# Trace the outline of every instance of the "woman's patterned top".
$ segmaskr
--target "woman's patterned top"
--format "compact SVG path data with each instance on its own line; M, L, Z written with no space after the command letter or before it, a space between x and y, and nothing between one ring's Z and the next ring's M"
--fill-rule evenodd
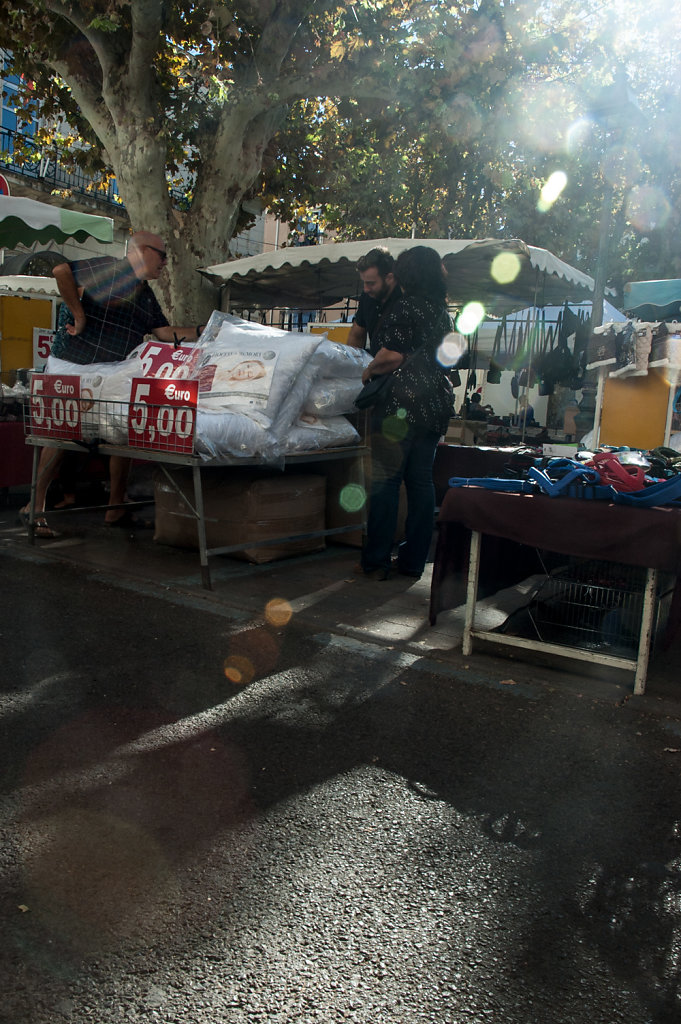
M389 396L380 411L383 416L404 416L412 426L445 434L454 411L452 386L437 358L437 352L445 335L452 329L451 321L445 307L421 296L405 296L384 320L380 329L380 346L404 354L405 358L417 352L413 358L393 372L393 381Z

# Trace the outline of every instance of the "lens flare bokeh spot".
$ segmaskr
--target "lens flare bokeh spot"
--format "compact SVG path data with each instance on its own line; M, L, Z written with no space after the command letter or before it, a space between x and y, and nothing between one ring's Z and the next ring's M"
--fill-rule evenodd
M437 350L436 357L441 366L446 367L451 367L455 365L467 351L467 341L464 335L458 332L449 332L444 338Z
M252 662L246 657L242 655L231 655L224 661L224 675L228 680L236 685L245 685L252 681L255 675L255 668Z
M352 513L359 511L366 506L367 498L367 494L365 489L361 484L349 483L342 488L339 495L339 505L345 512Z
M508 284L515 280L520 272L521 266L520 259L515 253L507 252L502 252L497 255L492 262L491 267L491 278L499 284Z
M470 302L464 306L456 320L456 327L462 334L467 335L474 333L485 317L485 310L483 305L478 302Z
M223 665L225 677L237 685L246 685L254 679L266 676L276 668L279 661L280 651L280 642L270 629L269 626L259 626L243 630L231 637L229 654L225 659Z
M400 409L395 415L388 416L383 420L382 427L382 433L386 440L391 441L402 441L408 432L408 425L405 410Z
M567 184L567 175L562 171L555 171L549 177L542 187L540 194L540 198L537 204L537 209L541 212L547 212L559 198Z
M293 614L293 610L289 602L283 598L273 598L265 605L265 619L271 625L278 627L288 624Z
M632 189L627 200L627 215L630 222L638 231L645 232L662 227L666 224L671 212L671 207L668 199L659 188L652 186L643 186Z

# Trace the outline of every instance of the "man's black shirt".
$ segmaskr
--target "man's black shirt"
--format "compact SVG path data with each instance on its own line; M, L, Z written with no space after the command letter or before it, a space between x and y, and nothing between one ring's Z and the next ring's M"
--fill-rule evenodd
M374 357L380 347L380 327L379 322L385 313L390 312L403 296L400 287L396 285L383 303L373 298L366 293L362 293L359 300L358 309L352 321L366 330L369 338L369 352Z

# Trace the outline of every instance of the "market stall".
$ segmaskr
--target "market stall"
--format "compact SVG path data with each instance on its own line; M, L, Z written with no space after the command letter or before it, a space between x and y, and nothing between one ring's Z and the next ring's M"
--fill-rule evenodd
M681 565L681 508L629 508L602 501L551 497L540 494L505 493L474 486L449 488L441 508L431 590L430 621L434 625L440 612L451 606L451 579L468 569L463 654L471 654L474 639L633 671L635 694L644 692L653 635L664 623L656 617L663 595L673 596L667 612L668 636L678 628L681 600L677 583ZM487 542L493 546L489 559L514 563L518 581L529 575L539 580L527 600L531 629L523 635L477 627L476 622L481 552ZM548 569L545 552L566 556ZM621 567L638 567L644 574L632 575ZM631 652L622 653L625 628ZM544 609L548 607L554 611L552 622ZM562 634L562 643L552 639Z
M450 308L454 313L470 302L481 303L486 319L469 335L466 368L458 375L459 387L455 387L456 410L473 388L483 384L493 355L504 349L504 385L491 384L492 402L500 407L489 441L484 440L484 428L460 418L452 421L450 440L458 444L500 444L525 443L526 423L517 428L518 397L528 392L528 376L520 380L518 392L512 398L511 378L532 369L533 350L560 340L558 330L551 327L544 306L554 311L560 328L565 302L575 304L581 318L581 305L590 301L594 280L545 250L516 239L502 240L384 238L286 249L203 268L201 272L222 289L222 308L238 310L241 314L274 321L281 311L314 311L314 330L323 329L325 320L332 318L334 327L341 311L337 304L345 303L344 317L350 317L362 286L355 267L358 259L373 247L384 246L395 256L414 245L427 245L439 251L447 272ZM564 434L562 420L552 434ZM493 328L489 318L498 317Z
M146 341L123 362L79 365L49 357L46 373L32 374L26 442L36 448L29 522L34 525L38 447L49 446L71 451L94 448L103 455L121 455L155 463L180 498L180 507L164 509L172 531L182 517L191 520L199 549L204 583L209 587L208 559L212 554L237 552L253 546L253 539L208 544L203 482L202 472L220 467L239 469L269 466L273 478L295 465L316 463L319 467L343 458L350 464L344 483L326 472L324 487L344 489L338 504L348 513L344 521L322 522L312 532L303 516L302 499L299 518L291 515L284 536L258 537L258 543L294 542L311 533L322 536L356 532L363 522L363 459L365 452L360 422L352 404L361 387L361 374L370 356L318 336L293 339L288 333L215 312L195 346L185 347ZM190 469L194 494L188 495L168 467ZM172 544L157 525L158 539Z

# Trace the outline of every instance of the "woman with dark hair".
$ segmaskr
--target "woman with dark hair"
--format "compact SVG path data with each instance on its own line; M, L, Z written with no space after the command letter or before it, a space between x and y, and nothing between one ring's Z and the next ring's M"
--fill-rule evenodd
M400 487L404 480L407 496L407 515L404 541L399 546L396 562L397 572L418 579L424 570L432 537L435 500L432 470L437 443L446 430L453 411L453 389L438 359L438 348L452 326L446 307L446 277L439 254L428 246L415 246L399 254L395 266L395 276L405 295L380 325L380 349L363 374L363 382L378 374L392 373L387 399L371 411L372 478L366 542L362 551L361 568L371 579L388 579L398 515Z

